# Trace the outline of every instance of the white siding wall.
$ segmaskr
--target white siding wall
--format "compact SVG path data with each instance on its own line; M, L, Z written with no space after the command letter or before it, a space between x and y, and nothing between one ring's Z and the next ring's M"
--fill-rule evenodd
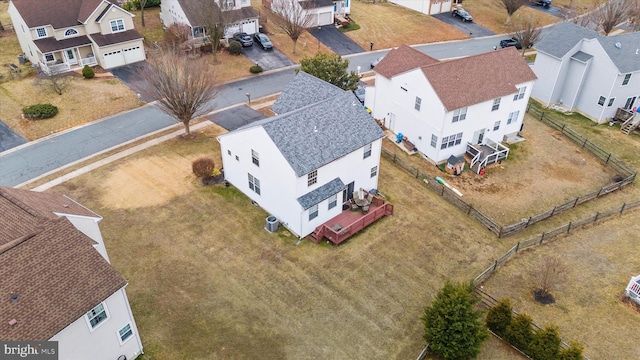
M163 24L165 28L169 26L174 23L183 23L193 27L189 22L184 12L179 4L177 0L165 0L161 2L161 17Z
M105 248L104 241L99 228L98 224L101 218L97 218L82 216L66 214L56 214L56 215L65 217L80 231L84 234L89 237L97 243L94 247L103 257L108 262L110 262Z
M95 33L99 32L103 34L112 34L112 30L110 25L110 21L113 20L122 19L125 26L125 30L130 30L134 29L134 24L132 16L127 13L122 9L114 6L101 18L100 23L96 23L92 17L88 22L86 26L88 33ZM96 18L101 12L97 12L93 14ZM101 6L100 9L102 10L105 6Z
M562 59L558 59L542 52L538 51L534 65L530 66L538 78L533 89L532 96L546 105L557 102L558 99L553 97L554 88L562 85L557 83L560 76L561 67L562 63Z
M59 342L59 358L67 360L84 360L88 359L99 360L116 360L120 355L124 355L129 359L134 359L143 351L136 325L131 312L125 290L121 288L104 301L107 309L108 318L91 331L85 314L54 336L50 340ZM133 334L121 345L118 332L126 325L130 323Z
M32 63L37 64L40 60L39 53L33 41L32 33L15 7L11 1L8 8L8 12L11 18L12 23L14 27L14 30L18 38L22 50L25 55Z

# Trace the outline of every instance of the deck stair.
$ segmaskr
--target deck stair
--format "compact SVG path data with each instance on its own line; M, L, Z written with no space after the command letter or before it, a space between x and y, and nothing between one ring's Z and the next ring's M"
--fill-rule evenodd
M621 125L621 131L626 134L629 135L629 134L640 126L640 116L636 115L638 114L637 112L628 119Z

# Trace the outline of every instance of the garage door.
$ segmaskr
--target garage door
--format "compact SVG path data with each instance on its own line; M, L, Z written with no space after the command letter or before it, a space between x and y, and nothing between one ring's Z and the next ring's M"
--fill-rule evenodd
M125 61L122 50L116 50L118 51L109 52L104 54L104 64L106 69L107 69L120 66L125 65Z
M332 14L332 12L325 12L323 13L319 13L319 24L317 25L321 26L328 25L333 23Z
M134 46L136 47L127 48L123 50L124 54L124 60L126 64L134 63L137 62L142 61L145 59L145 55L143 50L141 46Z

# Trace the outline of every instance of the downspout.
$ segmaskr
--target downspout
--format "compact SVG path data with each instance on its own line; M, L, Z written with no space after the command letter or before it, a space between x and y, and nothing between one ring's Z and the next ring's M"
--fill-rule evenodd
M136 340L140 350L140 354L144 354L143 345L142 346L139 330L136 323L131 310L130 305L130 304L126 295L125 289L128 284L128 282L122 289L122 294L126 304L127 310L128 313L131 320L135 325L137 334L136 335Z

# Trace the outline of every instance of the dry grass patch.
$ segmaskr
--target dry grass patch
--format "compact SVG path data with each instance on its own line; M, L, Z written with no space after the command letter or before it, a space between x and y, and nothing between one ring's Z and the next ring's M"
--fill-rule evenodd
M500 1L474 0L469 0L464 2L464 7L472 14L474 21L486 28L498 34L508 33L513 30L509 25L505 23L507 18L507 13ZM551 24L561 21L561 19L538 10L523 5L511 18L511 23L517 23L519 19L529 17L535 21L541 26L545 26Z
M333 54L333 51L310 34L311 33L305 32L299 39L297 45L295 55L293 52L293 42L288 35L280 32L272 26L267 28L270 31L269 36L275 47L277 49L285 55L295 63L299 64L304 57L314 57L319 51L322 52Z
M351 17L361 28L357 30L344 33L365 49L369 49L369 42L374 41L374 50L396 47L403 43L408 45L429 43L448 40L467 39L468 35L434 18L391 3L366 3L359 1L351 1Z
M145 8L144 12L145 26L142 26L141 10L131 11L136 16L133 18L135 29L145 38L143 39L149 42L158 42L162 40L164 36L163 26L159 15L162 9L159 7Z
M621 303L624 290L631 276L638 274L637 249L637 235L640 231L640 226L637 221L638 210L577 231L545 245L527 251L514 258L496 272L484 285L486 291L496 298L510 297L516 311L529 313L540 326L555 322L559 327L563 341L579 341L585 345L585 355L592 359L635 359L640 352L640 345L633 336L628 335L640 332L640 314L631 306ZM533 271L549 256L560 256L564 265L568 268L565 281L559 283L559 290L552 292L557 302L552 305L543 305L533 300Z
M270 235L263 229L266 213L233 188L201 186L191 173L190 161L201 156L221 157L215 136L223 130L211 125L196 141L171 140L63 184L51 191L68 194L104 217L101 227L113 265L130 281L127 289L145 347L146 356L165 359L200 358L344 358L413 358L423 348L421 315L423 308L447 278L468 280L509 245L496 239L485 229L471 221L467 222L455 209L424 189L410 185L414 180L385 161L381 163L380 188L395 206L395 215L380 220L339 247L305 241L296 247L296 238L285 230ZM114 203L123 189L105 185L123 182L137 195ZM145 198L157 196L165 191L169 193L161 203L149 204ZM492 354L483 359L512 358L509 352L496 356L501 350L492 348ZM156 182L158 176L169 178ZM162 158L175 159L167 163Z

